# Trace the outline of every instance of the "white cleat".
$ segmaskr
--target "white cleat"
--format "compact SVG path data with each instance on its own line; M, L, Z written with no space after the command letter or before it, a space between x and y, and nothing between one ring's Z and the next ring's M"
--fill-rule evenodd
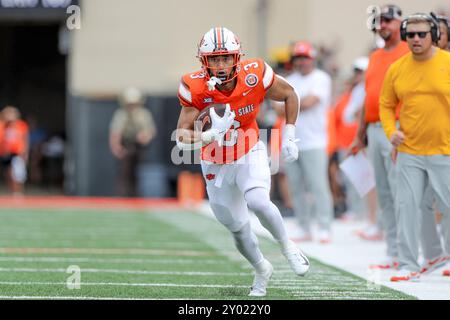
M310 267L310 263L308 259L295 244L291 241L290 242L289 248L284 251L283 253L296 275L300 276L304 276L308 271Z
M249 296L260 297L265 296L266 294L266 289L273 272L273 267L269 261L265 259L264 258L263 265L264 270L262 273L256 272L255 271L255 275L253 283L250 291Z

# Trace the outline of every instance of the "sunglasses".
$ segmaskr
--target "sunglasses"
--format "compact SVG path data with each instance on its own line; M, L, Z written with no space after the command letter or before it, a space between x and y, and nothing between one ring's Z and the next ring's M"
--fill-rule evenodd
M424 39L426 36L430 31L425 31L421 32L406 32L406 36L411 39L415 38L416 33L419 37L419 38Z

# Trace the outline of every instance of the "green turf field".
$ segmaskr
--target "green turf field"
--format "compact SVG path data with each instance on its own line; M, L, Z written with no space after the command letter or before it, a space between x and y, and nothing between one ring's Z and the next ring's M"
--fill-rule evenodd
M0 299L19 298L63 299L67 298L92 299L255 299L247 296L253 278L250 266L235 250L231 236L217 221L196 213L176 211L134 212L65 209L61 210L0 209ZM259 238L263 252L276 268L265 299L412 299L412 297L385 287L375 286L360 278L312 259L310 271L305 278L296 277L274 243L264 238ZM80 289L69 289L67 283L78 275L66 272L69 266L78 266L80 271Z

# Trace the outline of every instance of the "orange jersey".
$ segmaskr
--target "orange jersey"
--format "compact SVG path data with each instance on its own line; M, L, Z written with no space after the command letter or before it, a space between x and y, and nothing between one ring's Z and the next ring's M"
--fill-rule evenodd
M337 135L335 123L335 110L331 108L330 108L327 113L327 136L328 134L327 148L326 148L328 156L330 156L334 153L336 152L337 146Z
M23 120L18 120L10 124L0 123L0 154L4 155L13 154L21 154L27 151L28 131L29 133L28 126Z
M237 80L235 89L227 94L216 89L212 91L208 90L206 74L202 71L186 74L182 78L179 88L178 96L181 106L186 107L195 107L200 111L212 104L224 103L229 103L236 116L232 128L227 132L223 147L219 147L216 141L202 148L202 159L208 161L221 164L226 163L230 163L237 160L249 152L249 150L259 141L259 130L256 119L260 106L264 99L266 92L271 86L274 80L274 73L271 67L261 59L250 59L242 61L239 66L240 70L237 75Z
M368 67L366 73L365 89L366 93L365 104L365 119L366 123L371 123L380 121L379 114L379 99L385 75L391 64L410 51L409 50L407 43L402 41L391 51L387 51L383 49L379 49L371 54Z
M351 96L351 89L343 93L339 98L334 108L335 114L336 140L337 147L340 149L346 149L350 146L354 139L357 133L358 123L357 121L350 123L345 123L343 119L343 115L346 108L350 100Z

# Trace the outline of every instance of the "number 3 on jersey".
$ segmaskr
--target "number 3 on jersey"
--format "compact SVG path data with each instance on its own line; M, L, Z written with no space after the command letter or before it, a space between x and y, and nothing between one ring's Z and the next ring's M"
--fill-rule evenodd
M238 131L235 129L238 129L240 126L241 125L239 121L235 120L232 126L226 134L224 138L223 145L226 147L230 147L234 146L237 142L238 135Z
M235 120L232 127L227 133L225 136L223 145L226 147L230 147L234 146L237 142L238 135L238 131L235 129L238 129L241 125L239 121ZM244 70L248 71L251 68L258 68L258 63L256 62L252 62L243 66Z
M256 62L252 62L248 64L247 64L242 68L246 71L248 71L251 67L255 68L258 68L258 63Z

